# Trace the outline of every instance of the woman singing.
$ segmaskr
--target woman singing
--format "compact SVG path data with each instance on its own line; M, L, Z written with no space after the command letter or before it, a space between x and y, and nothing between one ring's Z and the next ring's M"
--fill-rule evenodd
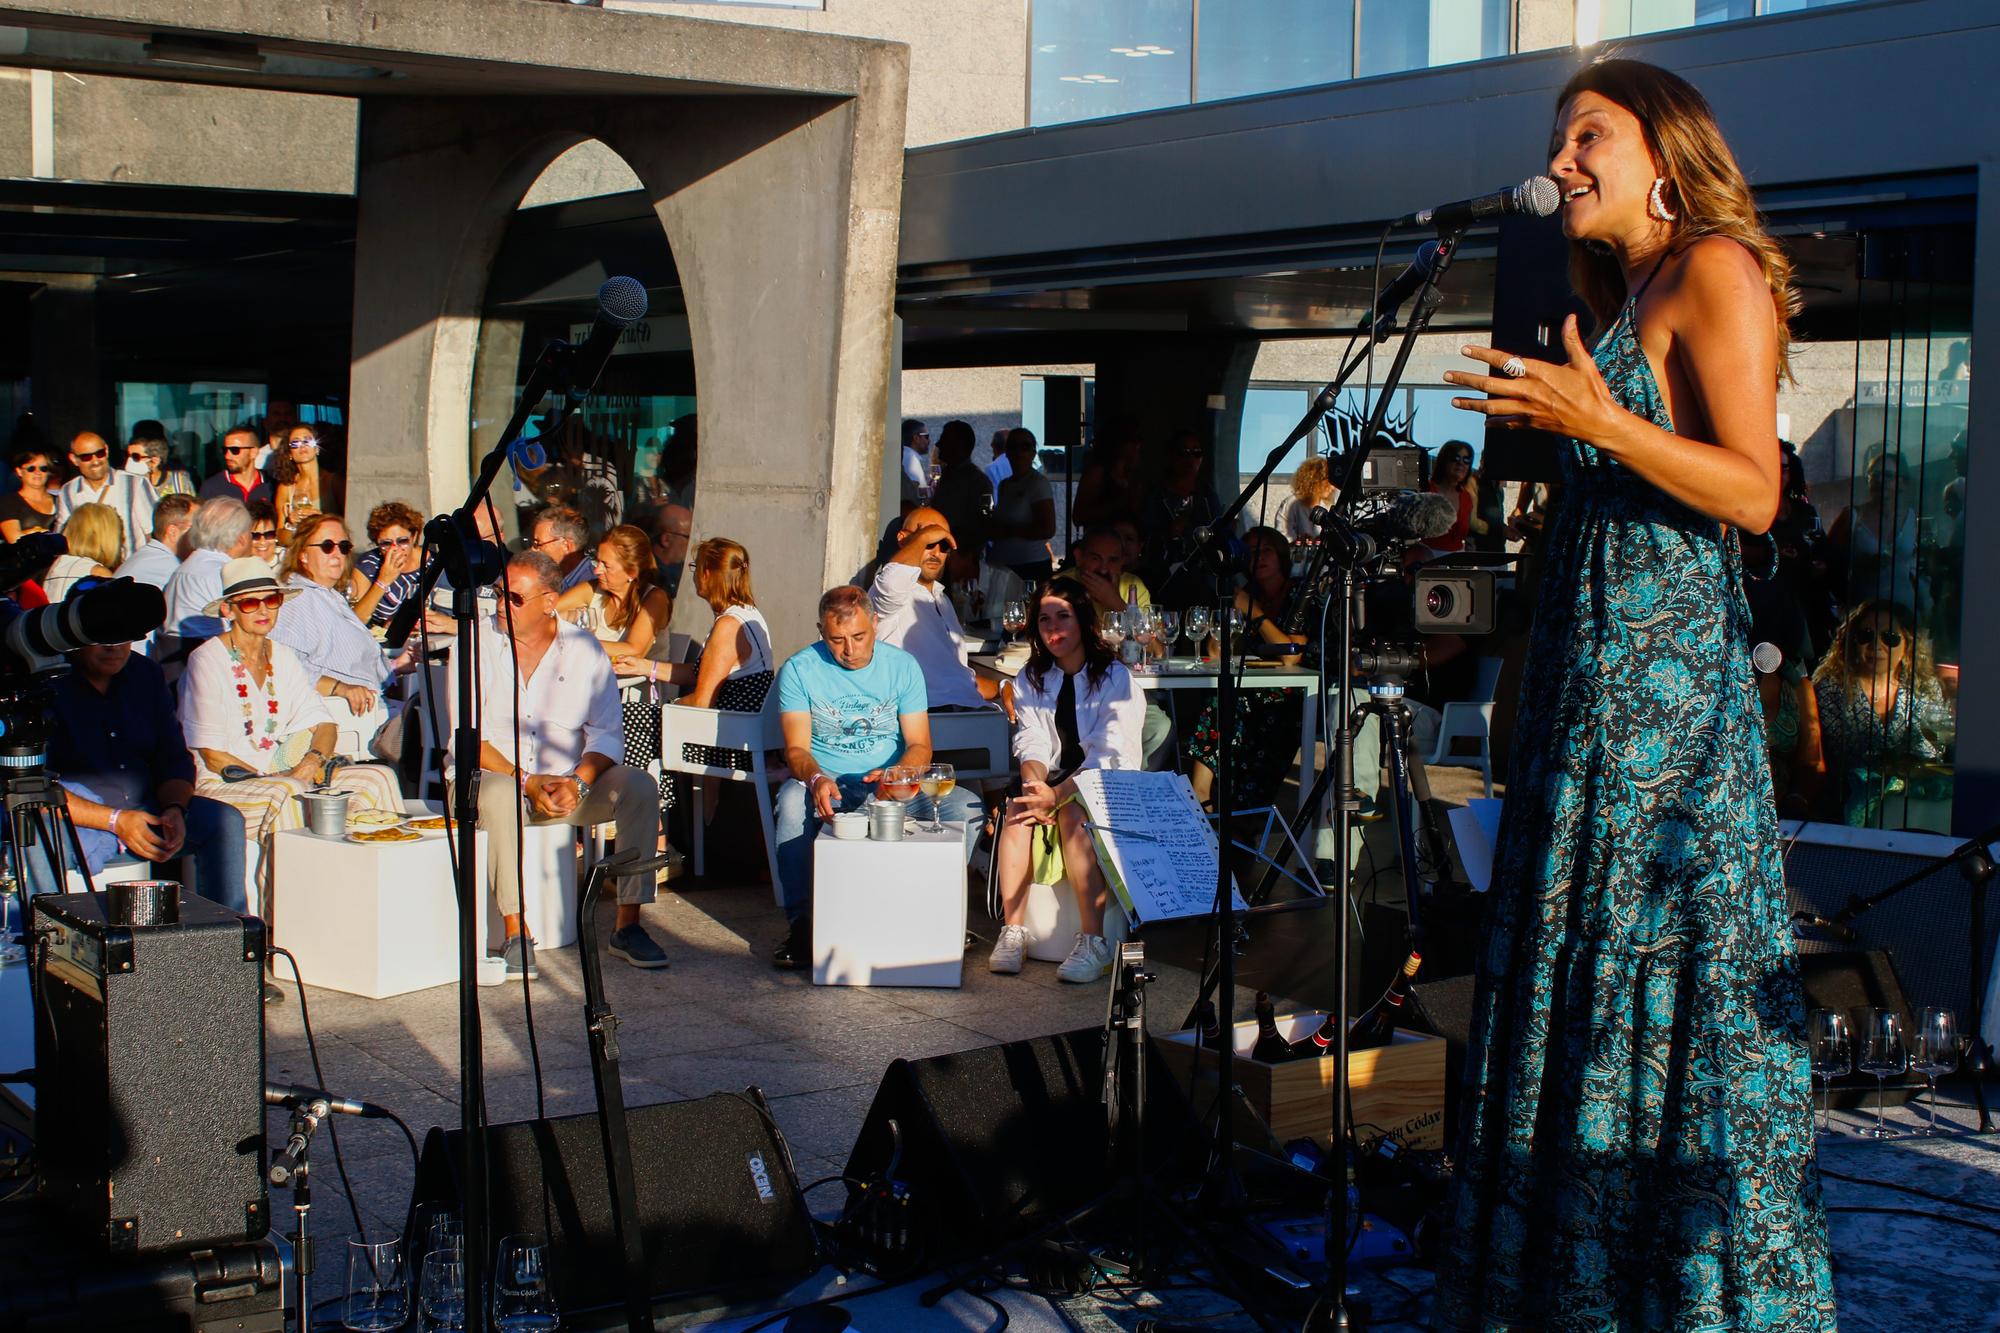
M1446 378L1484 395L1455 405L1570 438L1522 694L1467 1064L1466 1107L1436 1314L1437 1328L1832 1330L1836 1322L1812 1129L1801 992L1790 935L1735 530L1764 531L1778 508L1781 467L1774 405L1794 304L1787 258L1761 228L1746 183L1700 94L1675 74L1614 58L1577 73L1560 94L1549 171L1561 186L1573 281L1597 324L1595 357L1566 320L1567 365L1525 361L1485 347L1465 350L1489 369Z

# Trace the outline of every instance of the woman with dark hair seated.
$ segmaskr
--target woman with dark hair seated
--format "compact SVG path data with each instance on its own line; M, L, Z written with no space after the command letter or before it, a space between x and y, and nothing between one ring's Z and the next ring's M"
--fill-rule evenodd
M1918 799L1950 799L1951 778L1945 766L1956 725L1933 664L1928 640L1917 633L1909 609L1886 599L1872 599L1857 606L1839 626L1833 643L1812 676L1825 766L1843 823L1860 827L1874 822L1886 797L1901 792Z
M1269 805L1298 751L1304 695L1300 689L1244 689L1236 694L1235 720L1232 728L1233 808L1240 810ZM1268 645L1305 645L1305 636L1284 634L1279 627L1290 593L1290 549L1283 536L1272 528L1253 528L1245 538L1246 585L1234 594L1234 607L1243 614L1258 642ZM1201 715L1185 747L1194 760L1190 778L1195 794L1206 804L1210 799L1219 740L1216 706L1212 701ZM1296 655L1281 659L1288 665L1296 662Z
M1034 838L1060 839L1068 881L1077 895L1080 930L1070 957L1058 968L1058 978L1071 982L1093 982L1108 973L1112 955L1102 931L1107 889L1071 778L1080 769L1143 769L1144 695L1099 633L1095 605L1080 583L1057 578L1037 593L1031 618L1031 657L1016 681L1017 727L1012 747L1020 765L1022 792L1008 804L996 851L1003 924L988 965L996 973L1019 973L1028 940L1025 925Z

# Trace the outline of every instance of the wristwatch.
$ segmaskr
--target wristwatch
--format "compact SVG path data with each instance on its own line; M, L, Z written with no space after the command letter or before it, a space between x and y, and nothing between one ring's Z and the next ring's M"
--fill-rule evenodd
M591 790L591 784L584 780L578 773L572 772L569 776L577 788L577 798L579 805L588 798Z

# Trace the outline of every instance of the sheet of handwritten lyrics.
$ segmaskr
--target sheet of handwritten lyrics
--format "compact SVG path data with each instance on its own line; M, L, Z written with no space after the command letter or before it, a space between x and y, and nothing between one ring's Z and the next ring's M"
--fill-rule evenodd
M1216 832L1182 774L1129 770L1084 770L1074 775L1080 801L1088 813L1107 878L1134 923L1210 914L1214 908L1217 867ZM1246 910L1239 890L1232 886L1237 910Z

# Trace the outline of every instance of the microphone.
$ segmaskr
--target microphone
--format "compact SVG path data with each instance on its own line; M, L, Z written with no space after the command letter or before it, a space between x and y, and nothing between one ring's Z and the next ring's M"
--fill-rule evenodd
M324 1103L328 1113L346 1114L366 1118L386 1118L390 1115L386 1109L364 1101L342 1097L313 1088L281 1084L265 1084L264 1101L268 1106L307 1107L316 1102Z
M597 292L598 308L597 316L584 340L573 348L568 370L567 393L572 402L579 402L590 394L624 331L647 313L648 299L645 285L630 277L616 275L602 284Z
M1372 513L1354 520L1354 527L1384 542L1407 541L1422 542L1448 533L1457 521L1457 502L1451 497L1435 492L1400 491L1387 493L1388 498Z
M1795 929L1795 934L1799 933L1796 928L1802 927L1823 932L1841 942L1852 943L1858 939L1856 931L1843 923L1824 918L1806 910L1792 912L1790 920Z
M1555 180L1539 175L1527 179L1518 186L1418 211L1399 220L1398 225L1432 226L1440 232L1455 231L1480 220L1507 215L1523 215L1541 218L1553 215L1561 206L1561 192Z
M1435 268L1440 242L1432 239L1421 246L1412 262L1379 294L1372 312L1361 317L1355 326L1358 331L1370 331L1379 320L1392 324L1397 310L1430 276Z

